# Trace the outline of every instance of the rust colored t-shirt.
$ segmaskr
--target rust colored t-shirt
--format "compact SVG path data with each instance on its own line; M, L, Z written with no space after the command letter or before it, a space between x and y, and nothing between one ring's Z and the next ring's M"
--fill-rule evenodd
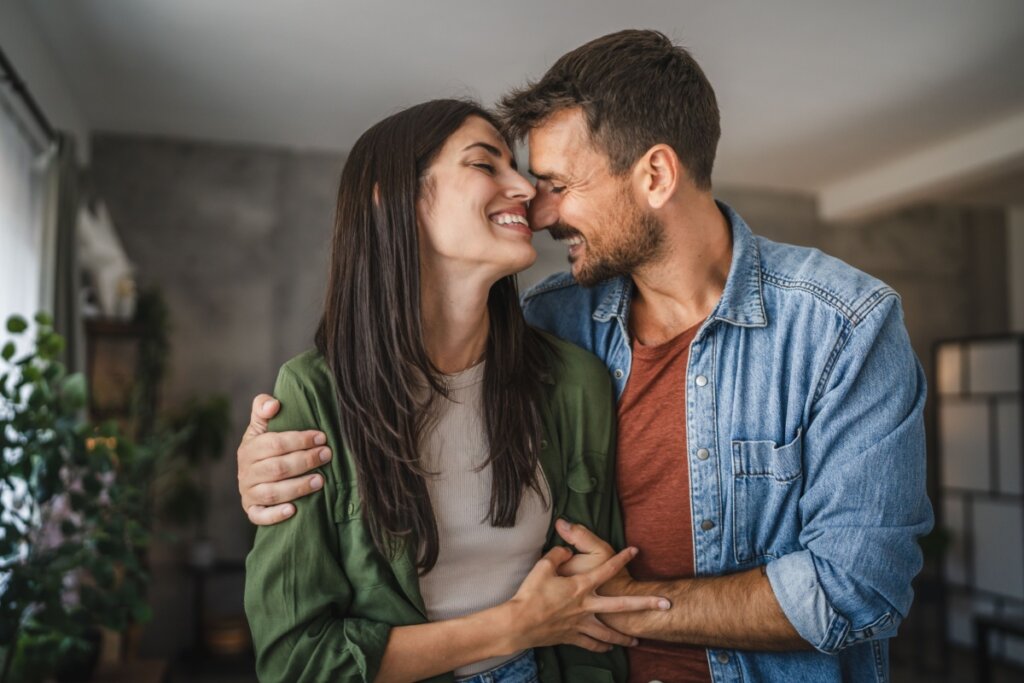
M631 373L618 406L617 483L624 517L626 542L641 549L628 568L634 578L643 582L693 577L695 572L686 426L686 372L690 345L700 325L698 324L668 342L655 346L643 346L634 340ZM665 683L711 683L706 650L701 647L642 640L639 645L628 649L631 683L646 683L655 680Z

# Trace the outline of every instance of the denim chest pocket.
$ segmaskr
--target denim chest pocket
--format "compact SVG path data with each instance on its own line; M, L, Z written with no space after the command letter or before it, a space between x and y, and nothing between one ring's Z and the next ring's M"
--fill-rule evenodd
M797 549L799 498L802 487L802 431L798 430L795 439L781 447L772 441L732 441L733 491L733 533L736 562L742 563L775 558Z

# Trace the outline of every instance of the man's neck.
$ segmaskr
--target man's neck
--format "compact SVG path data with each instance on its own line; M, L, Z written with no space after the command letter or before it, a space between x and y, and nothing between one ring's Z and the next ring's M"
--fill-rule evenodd
M707 318L722 296L732 260L732 234L730 225L709 193L702 193L674 207L662 217L665 231L665 250L657 261L634 271L632 278L636 287L630 310L630 327L635 338L643 345L657 345L670 340Z

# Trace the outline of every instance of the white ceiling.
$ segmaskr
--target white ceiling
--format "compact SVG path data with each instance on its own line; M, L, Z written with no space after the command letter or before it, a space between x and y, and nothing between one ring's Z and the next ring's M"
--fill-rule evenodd
M629 3L598 0L522 0L501 3L466 0L396 1L337 0L22 0L54 55L93 130L99 130L345 151L367 125L404 105L438 96L471 94L490 104L507 88L539 75L561 54L591 38L626 27L658 28L692 51L716 88L724 122L715 182L812 191L1024 110L1024 0L635 0Z

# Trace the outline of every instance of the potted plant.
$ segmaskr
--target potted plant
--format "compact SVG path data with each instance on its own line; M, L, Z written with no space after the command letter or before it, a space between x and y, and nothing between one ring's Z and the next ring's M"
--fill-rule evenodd
M174 435L172 446L161 463L157 489L157 516L171 527L192 532L189 560L194 567L203 568L211 566L215 560L215 552L209 537L206 525L210 495L210 465L223 458L227 433L230 427L230 401L225 395L216 394L202 398L193 398L167 419L167 432Z
M118 631L150 617L145 592L148 576L141 558L149 539L146 490L138 485L152 472L158 450L138 447L119 434L114 424L93 425L82 417L88 391L82 374L67 374L59 359L65 345L45 313L35 316L35 336L30 348L20 353L14 341L6 342L0 352L0 566L0 657L0 682L40 680L58 673L62 663L81 675L97 645L96 633L99 626ZM5 327L12 336L23 338L30 325L20 316L11 316Z

